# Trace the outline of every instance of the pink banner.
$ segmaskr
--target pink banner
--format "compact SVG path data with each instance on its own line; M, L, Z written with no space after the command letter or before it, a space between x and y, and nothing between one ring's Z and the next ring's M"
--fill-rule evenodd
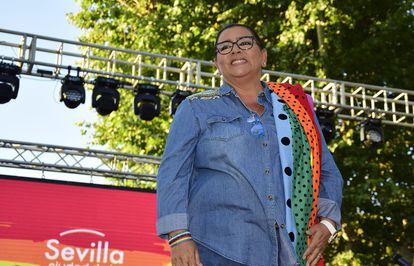
M157 237L155 229L156 213L156 194L132 189L125 189L94 185L73 183L53 182L35 179L0 176L0 265L25 265L74 266L122 265L170 265L169 250L168 243Z

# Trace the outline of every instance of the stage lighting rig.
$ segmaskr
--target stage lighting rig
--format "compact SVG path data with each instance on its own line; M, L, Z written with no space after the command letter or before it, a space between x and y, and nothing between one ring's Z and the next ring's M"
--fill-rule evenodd
M317 108L316 113L321 129L322 132L326 142L328 143L335 138L335 115L333 110L331 110L324 108Z
M374 147L380 145L383 141L383 132L380 119L368 118L368 119L362 122L362 125L360 131L360 138L363 143L368 147Z
M99 76L96 78L93 90L92 97L92 107L96 108L98 113L103 116L108 115L113 111L117 110L119 105L120 95L117 89L120 85L120 83L118 80Z
M60 96L61 96L60 101L64 103L67 107L73 109L77 107L82 103L85 103L85 98L84 79L79 76L80 72L80 68L78 66L76 76L70 76L71 67L69 65L68 69L68 73L62 81L62 84Z
M13 64L10 64L2 62L0 64L0 104L3 104L8 102L12 99L16 99L18 93L20 81L18 77L17 76L21 73L21 69L17 66Z
M154 117L159 116L161 107L159 95L159 91L158 86L151 84L139 84L136 88L136 95L134 99L134 111L135 115L139 115L142 120L151 121Z
M184 99L190 95L191 95L191 92L189 91L185 91L177 89L173 94L171 98L170 107L170 114L173 116L175 113L179 105Z

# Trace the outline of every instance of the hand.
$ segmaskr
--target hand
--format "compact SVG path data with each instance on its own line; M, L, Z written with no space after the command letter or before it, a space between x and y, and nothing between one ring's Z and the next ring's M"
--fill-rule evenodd
M306 233L307 235L311 236L311 242L304 254L302 258L307 260L306 266L316 266L320 258L328 243L329 237L330 239L331 233L325 225L319 223L312 226Z
M194 241L193 240L189 240L182 243L180 243L175 246L171 248L171 256L172 266L202 266L201 262L200 261L198 250L196 245Z

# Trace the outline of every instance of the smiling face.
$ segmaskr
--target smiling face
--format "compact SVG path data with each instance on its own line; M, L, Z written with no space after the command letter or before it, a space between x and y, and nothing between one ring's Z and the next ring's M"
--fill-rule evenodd
M260 79L262 67L265 63L267 58L267 54L266 49L261 49L254 41L253 48L246 50L242 50L234 43L233 50L229 53L224 55L217 53L216 57L214 61L216 66L227 82L231 83L251 78ZM241 37L254 35L248 29L240 26L236 26L227 29L222 32L219 37L217 43L220 43L226 41L236 42Z

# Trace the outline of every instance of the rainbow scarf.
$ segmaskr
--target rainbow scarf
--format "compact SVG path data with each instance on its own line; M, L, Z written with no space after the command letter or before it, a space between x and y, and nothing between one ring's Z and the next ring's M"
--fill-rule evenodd
M310 239L306 234L306 230L315 224L317 216L317 208L320 176L321 172L321 137L317 126L312 108L310 96L306 95L300 85L292 85L285 83L273 83L269 82L268 85L272 92L272 101L277 132L279 140L281 163L283 170L283 177L285 193L286 207L286 228L293 245L298 256L301 258L309 243Z

